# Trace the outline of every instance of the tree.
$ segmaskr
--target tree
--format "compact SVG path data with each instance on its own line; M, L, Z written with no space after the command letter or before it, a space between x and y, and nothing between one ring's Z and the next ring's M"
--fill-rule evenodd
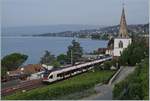
M145 41L145 40L138 38L140 39L133 40L133 42L125 49L124 50L121 55L119 59L119 63L122 65L129 65L134 66L135 64L140 62L141 60L142 59L147 56L149 55L147 55L148 53L148 48L146 48Z
M40 62L42 64L48 64L46 65L53 63L51 62L55 60L55 56L50 53L50 52L46 50L44 56L43 54L43 58L42 56Z
M118 66L117 62L119 62L115 59L114 59L112 60L111 61L112 65L116 67L117 66Z
M72 60L72 65L76 64L74 63L78 61L79 61L80 57L81 58L83 54L83 50L81 46L80 47L80 43L79 43L74 40L72 40L72 45L68 46L67 56L70 63L71 63Z
M9 55L6 55L6 56L2 58L1 63L1 67L2 65L3 70L8 70L8 71L17 69L19 66L20 66L27 60L28 56L23 54L17 53L13 53Z
M57 68L61 66L61 65L57 60L53 60L51 63L51 65L55 68Z
M98 40L102 37L101 36L97 34L95 35L91 35L91 39L95 39Z
M5 67L1 67L1 76L5 76L7 71L7 68Z
M108 61L104 62L104 69L106 70L110 70L110 68L112 65L111 61Z
M103 34L101 38L103 40L108 40L109 39L107 34Z
M61 64L66 64L68 60L68 59L67 55L63 54L59 54L61 55L57 56L57 61Z

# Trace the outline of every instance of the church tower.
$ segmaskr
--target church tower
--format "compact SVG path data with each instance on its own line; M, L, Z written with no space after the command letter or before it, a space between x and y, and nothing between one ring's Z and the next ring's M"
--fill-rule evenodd
M127 27L126 19L125 14L124 3L123 6L122 13L121 17L119 29L118 37L116 38L114 38L114 45L113 56L117 57L120 56L121 56L122 51L126 48L127 48L130 43L131 45L131 38L129 38Z
M124 8L123 6L122 13L120 23L119 36L121 38L128 38L129 37L128 34L126 21Z

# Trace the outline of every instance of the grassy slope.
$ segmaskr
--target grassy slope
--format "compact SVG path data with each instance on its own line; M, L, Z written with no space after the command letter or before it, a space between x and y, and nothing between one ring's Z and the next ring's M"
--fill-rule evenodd
M39 88L23 93L18 93L8 96L1 98L4 99L20 99L18 100L25 99L23 100L28 99L32 100L35 99L42 99L40 100L45 99L45 100L48 99L57 99L61 98L61 97L69 94L78 92L86 90L91 88L94 87L95 84L106 81L114 74L114 71L108 71L104 70L106 71L98 71L92 72L90 71L86 73L70 78L66 80L49 85L45 87Z
M121 99L136 100L146 100L148 99L149 91L148 92L149 84L149 77L148 79L149 71L148 73L149 69L149 64L148 59L145 59L144 61L139 64L134 72L135 73L130 74L126 79L115 85L113 92L113 95L114 99Z

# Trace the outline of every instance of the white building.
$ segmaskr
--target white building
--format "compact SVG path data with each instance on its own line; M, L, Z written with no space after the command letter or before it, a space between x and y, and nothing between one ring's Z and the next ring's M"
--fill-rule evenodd
M129 44L131 44L131 38L115 38L114 41L114 50L113 55L116 56L120 56L123 50L128 47Z
M112 56L113 54L113 50L111 49L107 49L105 52L105 54L108 54Z

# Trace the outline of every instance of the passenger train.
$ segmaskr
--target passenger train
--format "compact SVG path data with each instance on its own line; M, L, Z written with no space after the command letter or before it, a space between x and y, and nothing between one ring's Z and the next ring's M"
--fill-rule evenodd
M105 56L105 57L94 60L90 62L84 63L69 67L63 68L57 70L53 70L45 73L43 76L43 82L50 83L60 80L68 78L73 76L87 71L92 69L95 64L110 60L113 58L110 56Z

